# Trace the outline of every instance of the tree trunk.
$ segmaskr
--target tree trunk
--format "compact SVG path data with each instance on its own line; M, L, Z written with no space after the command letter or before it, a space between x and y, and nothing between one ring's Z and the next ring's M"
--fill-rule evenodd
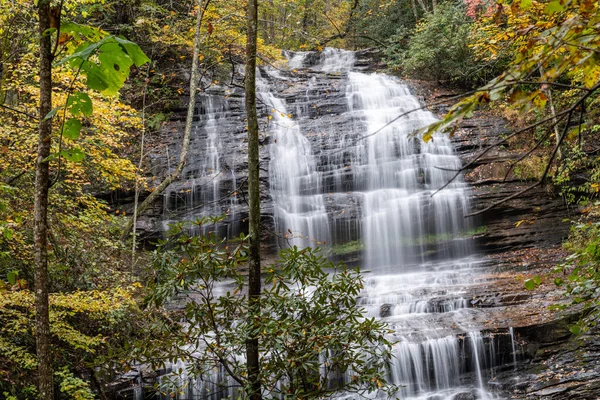
M35 326L36 348L38 363L38 381L39 398L43 400L53 400L53 376L50 343L51 338L49 320L48 281L48 223L47 218L48 210L49 174L49 162L45 160L50 156L51 146L52 120L44 118L52 110L52 60L51 37L47 31L51 27L50 14L50 0L40 0L38 4L40 44L40 60L39 67L40 87L39 124L34 201L34 249L35 271Z
M247 19L247 38L245 76L245 107L248 125L248 187L249 209L249 237L250 241L249 256L249 285L248 289L249 309L249 318L254 321L253 316L258 316L260 309L259 297L261 292L260 233L260 204L259 171L259 141L258 122L256 106L256 56L257 34L257 19L258 9L257 0L248 0ZM261 388L259 358L258 338L256 334L256 329L252 329L253 334L247 339L246 344L247 367L250 399L255 400L261 400Z
M175 170L166 177L155 190L153 190L150 194L139 206L132 217L128 222L124 229L121 237L123 241L127 239L133 227L134 221L158 199L167 186L179 177L185 165L190 142L192 125L196 102L196 95L198 83L198 68L199 54L201 42L201 34L200 30L204 12L211 0L198 0L198 10L196 22L196 27L189 90L189 101L180 156L178 164Z
M309 14L312 10L312 0L306 0L304 10L301 26L302 26L302 30L303 34L307 34L309 22L310 15Z
M411 1L411 5L414 17L415 17L415 21L418 21L419 18L418 11L417 9L415 0L409 0Z
M561 139L561 135L558 124L558 121L556 117L556 112L553 101L551 90L552 89L548 86L544 91L548 99L548 102L553 120L552 120L555 137L555 139L557 146L560 146ZM560 147L558 147L556 155L556 159L559 160L562 158L562 153ZM544 75L544 68L540 63L539 65L540 76L543 77Z

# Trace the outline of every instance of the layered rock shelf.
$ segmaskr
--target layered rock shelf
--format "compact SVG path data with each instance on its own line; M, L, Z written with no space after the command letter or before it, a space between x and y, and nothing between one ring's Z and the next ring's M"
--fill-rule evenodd
M472 365L479 345L485 355L484 379L471 367L462 370L461 383L470 386L483 379L490 396L523 399L597 399L600 388L600 341L594 337L572 338L567 327L579 317L576 313L548 311L549 304L562 301L562 294L549 282L533 292L525 290L523 282L528 276L546 271L564 256L558 247L568 233L569 225L566 221L573 213L547 186L540 186L475 217L450 236L440 234L411 239L399 244L409 255L402 263L409 265L427 257L431 271L436 271L437 263L465 246L472 246L478 259L454 267L474 276L467 283L448 273L450 286L433 289L425 284L422 289L386 293L389 297L412 296L416 299L408 313L422 313L424 323L437 327L439 337L454 337L457 341L447 347L460 349L463 365ZM369 256L365 251L364 198L353 179L357 166L339 150L345 146L360 146L360 141L346 138L344 134L355 130L365 120L348 117L354 112L349 105L348 76L346 72L313 67L323 61L319 53L309 53L298 63L290 53L290 68L261 70L261 80L281 103L259 98L261 137L261 191L264 252L270 254L293 241L306 245L322 245L330 257L361 266ZM242 92L238 87L212 86L207 92L198 96L195 123L189 157L181 180L168 187L162 201L139 220L138 229L148 241L161 235L168 223L208 215L226 214L217 231L224 236L233 236L246 229L248 214L246 199L246 137ZM470 194L471 212L477 212L518 192L532 183L510 174L504 179L508 166L523 153L507 144L490 151L476 161L470 163L483 149L503 139L512 130L507 122L489 110L462 122L452 139L455 152L464 166L471 163L463 175ZM301 195L322 194L321 212L326 216L329 237L325 241L322 233L304 237L290 230L290 237L278 225L280 199L275 195L270 167L273 155L272 146L283 139L273 129L292 120L313 151L315 169L307 175L318 174L320 179L299 186ZM179 110L154 141L147 167L156 183L178 163L183 126L183 110ZM370 315L386 319L395 324L394 313L398 306L382 297L381 301L365 295L364 303ZM411 82L412 91L426 102L435 102L454 93L417 82ZM383 67L368 50L354 54L353 71L372 72ZM453 400L485 398L470 389L452 393ZM397 337L410 338L414 327L398 324ZM447 111L444 105L430 109L439 115ZM405 358L413 350L398 346ZM280 113L283 119L273 118L273 112ZM374 277L373 289L379 284Z

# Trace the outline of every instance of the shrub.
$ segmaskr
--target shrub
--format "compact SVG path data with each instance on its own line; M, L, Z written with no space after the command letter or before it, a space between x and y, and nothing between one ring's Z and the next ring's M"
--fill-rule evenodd
M388 63L390 67L401 70L411 77L419 79L435 80L469 86L473 86L481 82L477 70L481 67L475 60L474 53L469 46L472 27L472 21L466 14L463 4L443 3L438 5L434 12L428 14L416 26L403 49L402 42L407 38L404 30L400 31L392 39L392 45L388 51Z

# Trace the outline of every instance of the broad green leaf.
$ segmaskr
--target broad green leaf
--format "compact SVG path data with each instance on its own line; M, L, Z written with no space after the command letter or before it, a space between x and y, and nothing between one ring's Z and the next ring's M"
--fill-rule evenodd
M88 94L81 92L74 92L69 98L67 102L67 107L71 115L76 116L85 115L83 116L88 116L92 115L93 111L93 107L92 102Z
M87 83L88 88L102 92L108 89L109 85L104 75L98 67L92 66L85 71L87 78L86 85Z
M529 279L525 281L525 288L528 290L534 290L536 286L535 282L531 279Z
M125 50L135 65L138 67L146 63L151 61L141 49L138 45L130 41L120 38L116 37L117 42L122 46L123 46Z
M544 10L545 13L549 15L555 14L555 13L563 11L564 8L562 4L558 1L553 1L549 3L548 3Z
M81 68L81 72L87 76L87 86L91 89L100 91L105 94L110 95L115 95L122 86L129 75L131 65L141 65L149 61L149 60L139 47L133 43L124 39L108 36L95 43L86 43L79 47L77 51L69 56L62 59L57 65L68 63L74 68ZM90 60L90 57L96 53L98 62Z
M569 328L570 332L574 334L575 335L579 335L581 332L581 328L579 326L575 325Z
M77 148L72 148L74 149L64 150L57 154L63 157L67 160L73 162L81 162L84 158L85 160L86 155L83 151Z
M77 140L79 138L82 125L80 120L76 118L71 118L65 122L63 129L63 134L65 138L73 140Z
M9 283L13 285L17 283L16 282L18 276L18 272L14 271L10 271L12 272L7 273L7 279Z

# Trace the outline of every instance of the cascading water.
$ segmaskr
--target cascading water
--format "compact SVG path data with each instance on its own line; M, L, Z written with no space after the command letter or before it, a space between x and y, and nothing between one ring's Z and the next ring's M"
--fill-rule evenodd
M182 172L183 180L170 185L165 192L163 229L176 220L194 220L201 217L219 216L223 214L227 215L226 221L218 226L218 233L223 236L230 237L238 233L238 228L235 222L235 214L237 206L237 196L234 190L224 195L221 185L222 180L227 174L227 180L231 179L235 188L236 177L232 169L222 169L221 161L223 153L221 137L222 131L221 127L222 119L228 118L229 108L228 101L222 97L209 94L203 94L197 98L198 121L193 124L190 152L195 154L196 162L188 162ZM176 160L171 167L175 168ZM207 233L203 231L194 233Z
M316 168L317 164L310 143L301 133L298 125L291 117L283 100L278 98L272 93L266 80L259 76L257 87L260 96L265 104L270 108L269 119L272 125L273 143L270 147L270 157L269 172L270 190L274 205L275 230L289 243L301 247L306 247L318 243L327 242L329 235L328 220L321 188L321 178Z
M353 52L326 48L318 65L313 66L312 70L330 73L345 73L347 111L342 114L346 120L352 120L352 129L322 133L329 141L317 142L322 148L311 148L301 129L303 119L301 113L296 116L299 122L287 121L287 131L277 130L274 136L291 135L282 146L302 155L310 154L310 170L301 161L295 169L290 156L279 152L280 138L271 148L271 175L283 174L281 168L309 176L312 189L322 186L337 203L348 204L355 201L359 227L344 230L355 237L338 237L338 243L352 239L363 242L363 265L372 270L360 300L370 316L385 317L393 330L395 360L390 369L390 380L400 387L398 394L403 398L448 399L467 393L480 399L491 398L485 387L485 369L492 367L492 346L487 345L476 327L463 322L467 315L466 286L477 283L476 262L468 258L473 253L464 237L469 228L464 217L469 208L469 192L461 179L446 185L461 164L452 147L450 138L436 134L430 142L424 142L415 135L415 131L435 121L435 116L423 109L405 85L388 75L353 71L355 60ZM319 198L319 219L329 216L328 229L335 226L335 205L331 206L325 216L318 192L306 191L305 199ZM303 191L291 187L274 192L273 199L277 210L281 199L292 198ZM294 69L305 66L303 56L310 53L290 54ZM319 166L313 167L315 153L322 152ZM311 101L309 84L306 99L296 102L300 105ZM312 227L299 235L309 236L317 229ZM455 334L456 328L469 333L460 337ZM472 373L471 384L463 378ZM335 229L331 236L341 236ZM444 190L432 195L445 184Z
M517 361L496 358L497 348L511 346L515 358L514 341L496 339L481 333L476 309L470 308L469 289L478 285L482 279L478 271L483 262L475 259L467 234L470 228L465 217L469 209L468 186L459 178L440 191L461 164L448 137L436 134L428 143L415 136L415 131L435 121L433 114L421 108L419 102L402 82L385 74L363 72L357 67L356 52L326 48L322 53L288 53L290 73L267 69L258 74L258 96L264 105L265 131L270 136L268 174L275 230L279 245L313 246L325 245L333 255L337 247L352 242L362 253L362 265L369 269L364 290L358 299L369 317L384 318L392 330L394 360L389 369L389 380L399 386L398 397L405 399L441 400L496 398L486 388L496 366ZM218 118L227 108L208 102L201 129L206 149L200 152L206 161L196 180L202 181L204 202L218 198L220 188L206 191L211 179L223 169L219 163L219 137L212 135L218 131ZM203 382L197 380L180 400L214 391ZM294 86L300 95L286 96L280 88ZM212 394L208 398L219 399L227 394ZM221 372L212 381L225 380Z

